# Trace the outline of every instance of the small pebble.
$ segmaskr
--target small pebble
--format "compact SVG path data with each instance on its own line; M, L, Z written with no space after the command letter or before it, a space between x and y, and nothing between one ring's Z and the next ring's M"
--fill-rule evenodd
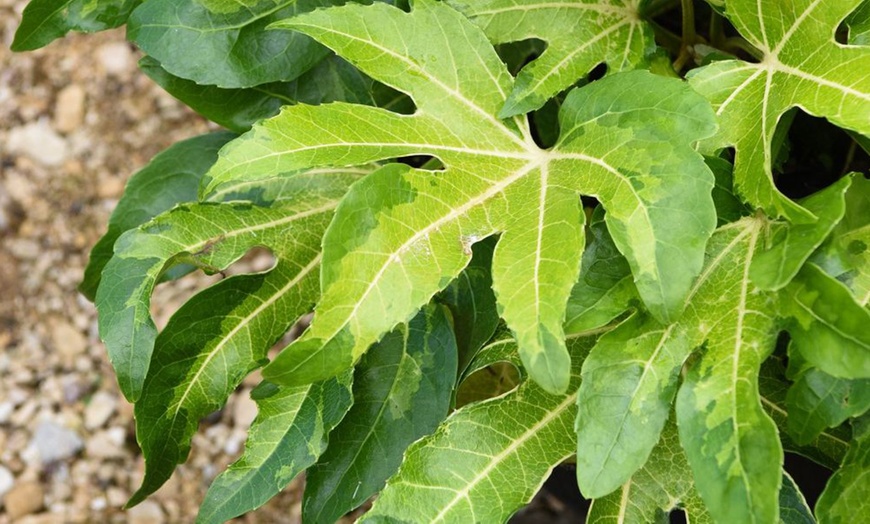
M84 424L86 428L91 430L103 427L116 410L117 404L117 397L105 391L99 391L91 397L90 401L87 405L84 416Z
M15 487L6 494L4 500L4 504L7 514L13 521L23 516L38 512L44 506L44 494L43 489L39 483L33 482L25 482Z
M37 428L31 442L35 446L44 465L72 457L82 449L83 443L78 434L69 429L50 421L43 421Z
M132 508L127 511L128 520L128 524L163 524L165 521L165 516L159 505L153 501L147 500Z

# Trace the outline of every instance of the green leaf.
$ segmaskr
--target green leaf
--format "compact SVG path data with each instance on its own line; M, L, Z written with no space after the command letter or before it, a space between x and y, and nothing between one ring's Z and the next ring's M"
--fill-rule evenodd
M849 44L854 45L870 45L870 1L864 0L853 13L846 18L845 22L849 30Z
M853 438L841 468L834 473L816 504L815 511L820 524L843 524L853 522L862 515L870 515L870 414L853 421Z
M407 326L390 333L367 353L356 368L353 388L354 404L343 420L330 434L330 445L314 466L308 470L302 510L305 522L335 522L343 515L361 504L384 485L385 481L398 470L406 449L411 443L433 432L447 415L457 372L457 352L456 343L446 311L438 305L424 308Z
M11 47L12 51L25 51L40 48L72 31L85 32L95 32L113 28L125 24L132 10L143 0L30 0L22 14L22 21L16 32Z
M350 5L300 16L279 25L309 33L378 80L412 96L419 112L406 117L379 109L338 103L320 107L293 106L231 144L211 173L205 194L232 179L251 180L283 171L323 165L351 165L404 155L432 154L447 167L438 173L392 165L363 180L347 195L324 241L323 296L310 329L263 371L269 379L288 385L320 380L350 365L381 335L409 317L456 276L468 262L473 242L502 231L493 262L493 281L502 316L517 337L523 361L531 376L551 392L564 391L568 382L568 358L563 339L564 306L578 274L583 243L579 193L596 195L608 210L607 224L617 246L629 261L641 295L655 316L665 319L678 316L684 296L701 266L703 246L716 221L711 198L712 176L690 143L713 132L712 116L704 102L680 82L639 71L616 75L572 92L561 109L561 141L550 151L536 147L524 119L501 121L496 118L512 80L482 32L445 4L421 0L409 14L381 3L366 7Z
M576 332L601 327L625 312L633 301L637 301L637 290L633 282L629 265L625 259L619 252L606 228L604 210L599 206L593 212L588 228L587 245L582 258L580 278L573 288L567 304L565 327L567 332Z
M215 479L206 494L197 519L197 524L219 524L259 507L275 495L316 460L325 449L329 432L343 417L351 405L350 372L325 382L292 388L278 388L268 383L263 383L251 393L259 408L259 415L250 428L244 455Z
M212 85L229 89L251 87L271 82L294 80L328 55L328 51L302 34L264 30L270 23L334 3L329 0L248 0L241 2L222 0L146 0L131 14L128 24L127 37L160 63L165 70L172 74L199 84Z
M814 255L810 260L826 272L841 281L850 289L858 304L865 307L870 303L870 215L867 211L870 207L870 180L862 176L852 176L853 181L846 194L846 211L844 217L834 229L828 241Z
M733 167L731 163L724 159L716 157L706 157L705 160L713 173L716 181L712 194L717 213L718 220L717 225L721 226L736 221L749 214L747 206L741 202L734 193L733 186Z
M320 260L319 246L320 237L340 198L355 175L338 173L331 176L314 173L282 181L284 189L297 198L285 206L257 207L250 204L190 204L181 206L121 236L115 246L115 255L106 266L96 299L101 337L105 343L124 395L133 402L139 399L151 359L156 331L149 309L151 293L162 272L178 262L187 263L215 272L225 268L255 246L268 246L278 258L290 257L287 261L300 278L316 269ZM309 304L317 300L314 293L305 299ZM229 373L218 359L222 372ZM170 381L169 387L178 386L177 382ZM260 305L251 303L248 307L256 308ZM179 386L187 389L186 381Z
M160 66L159 62L150 57L144 57L139 63L140 69L167 91L200 114L224 127L240 132L246 132L257 121L276 115L281 106L301 102L315 105L339 100L382 107L402 112L409 110L408 98L381 84L374 82L342 59L332 56L326 58L294 81L271 83L248 88L229 89L203 85L172 75Z
M728 0L726 14L742 36L764 54L760 63L749 63L738 60L719 61L689 73L690 84L713 103L721 125L719 134L705 145L712 148L734 146L736 150L734 175L737 191L754 206L763 207L767 213L800 222L812 222L814 215L779 193L772 179L773 150L771 144L780 117L793 107L799 107L815 116L825 117L835 125L870 135L870 76L863 73L870 69L870 47L842 46L834 42L834 32L840 23L862 0L823 1L819 0L795 0L788 2L760 3L755 0Z
M822 431L814 440L804 445L797 444L791 437L789 431L789 414L786 401L788 391L791 386L790 381L786 380L784 367L778 357L772 355L762 366L759 378L759 387L762 405L777 427L784 450L802 455L832 470L838 468L848 449L849 431L842 428L834 428Z
M764 223L762 219L748 218L719 229L708 246L708 253L723 258L715 278L711 280L705 300L690 303L686 316L698 315L698 330L705 334L706 342L698 357L688 362L686 375L677 397L676 408L681 441L693 470L697 488L713 518L723 522L775 522L778 516L777 495L780 489L783 453L774 423L762 409L758 388L758 377L761 364L775 346L778 329L773 313L773 297L754 286L749 277L750 266Z
M686 512L687 522L696 523L713 522L694 487L694 481L685 454L680 446L676 424L671 420L664 427L661 438L649 454L649 458L638 471L631 476L619 490L593 501L586 520L587 524L602 524L611 522L664 523L670 522L666 514L678 508Z
M369 513L363 517L363 522L503 522L522 505L528 502L555 466L573 453L575 442L571 431L576 394L551 395L530 380L504 396L469 405L453 413L434 434L415 443L409 448L399 472L390 479ZM580 377L579 363L594 341L592 337L569 339L572 362L570 391L576 391Z
M827 428L839 426L848 418L859 416L870 409L870 379L856 380L848 380L837 378L812 367L805 367L798 372L788 394L787 401L789 416L789 431L797 444L806 444L814 440ZM793 366L799 355L793 355L788 364Z
M867 328L870 323L870 311L857 303L847 287L811 263L806 263L794 280L784 291L787 297L783 302L783 314L791 316L790 330L794 346L806 360L819 369L836 377L850 379L870 378L870 332Z
M504 119L540 108L548 100L586 75L601 62L607 64L609 71L615 72L636 68L655 48L652 29L641 17L639 2L635 0L597 0L586 2L549 2L541 0L448 0L449 4L457 8L483 29L490 41L497 44L536 38L547 41L547 48L542 55L520 70L513 88L498 116Z
M476 354L493 336L498 326L499 319L495 296L492 290L492 278L490 270L496 238L491 238L472 245L472 260L455 280L438 295L438 301L446 305L451 310L458 351L458 370L461 375Z
M693 347L691 338L675 324L664 326L640 313L631 317L614 330L602 336L583 365L583 381L578 396L578 414L575 427L577 434L577 476L580 489L586 498L599 498L612 492L624 484L646 461L657 442L668 416L676 389L679 369Z
M832 185L800 202L804 208L819 218L813 223L791 225L782 223L775 223L770 226L767 241L770 247L756 254L753 258L750 270L750 277L755 285L766 290L775 290L783 288L793 279L805 262L826 238L843 217L845 212L844 195L850 186L852 177L844 177Z
M783 472L783 483L779 494L780 514L780 522L783 524L815 524L815 520L807 502L797 485L787 472Z
M176 143L153 158L148 165L133 175L129 180L123 194L109 220L107 232L93 247L83 281L78 289L89 299L94 300L103 269L111 257L114 243L121 234L142 224L180 203L196 201L199 183L202 176L215 162L218 150L236 135L224 132L218 132L199 136Z

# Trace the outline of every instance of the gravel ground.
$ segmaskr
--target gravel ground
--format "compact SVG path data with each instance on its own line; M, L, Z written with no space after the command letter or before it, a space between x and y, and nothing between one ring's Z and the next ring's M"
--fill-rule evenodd
M192 522L210 481L243 449L245 433L257 410L248 395L257 378L249 378L223 410L207 418L194 440L191 457L165 486L145 502L128 511L120 509L141 481L144 464L135 442L132 408L121 396L102 343L98 340L95 308L76 291L91 247L99 238L129 176L165 147L214 128L161 90L135 68L140 53L125 40L122 29L93 35L71 35L38 51L15 55L8 50L26 1L0 0L0 343L0 523L39 524L109 522L145 524ZM236 522L299 523L302 480L298 480L264 507ZM153 311L159 327L190 294L214 279L189 276L176 285L157 288ZM577 516L546 492L512 522L571 522Z
M248 397L250 382L231 399L227 407L207 420L196 438L189 462L151 499L127 512L120 510L141 479L144 464L135 443L132 409L121 396L98 335L94 307L76 292L90 248L103 232L128 176L171 143L210 130L205 121L163 92L135 68L139 53L125 41L122 29L93 35L72 35L35 52L14 55L8 50L26 1L0 0L0 294L0 524L26 523L130 522L140 524L192 521L210 481L240 452L247 427L257 411ZM298 482L270 504L239 522L297 522L300 510ZM173 287L163 287L155 300L155 315L164 323L172 311L206 280L193 278Z

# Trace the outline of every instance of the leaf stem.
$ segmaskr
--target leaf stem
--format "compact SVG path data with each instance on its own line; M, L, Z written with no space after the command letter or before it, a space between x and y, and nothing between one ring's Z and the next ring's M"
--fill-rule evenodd
M741 50L748 54L759 61L763 60L764 56L762 52L753 46L742 37L730 37L725 40L721 49L736 55L736 51Z
M666 28L655 22L650 20L648 23L653 29L655 35L656 41L674 55L678 55L681 45L681 38L677 35Z
M681 0L653 0L649 3L647 8L643 10L642 14L648 21L664 13L673 9L679 4Z
M849 167L854 160L858 143L854 140L852 140L849 146L843 166L841 176L845 176L849 171Z
M696 34L694 16L694 0L681 0L682 24L682 36L680 50L676 59L673 63L674 70L679 73L683 68L692 56L691 48L696 43Z
M716 10L711 9L711 13L709 27L709 40L712 47L721 49L724 43L725 39L723 19Z

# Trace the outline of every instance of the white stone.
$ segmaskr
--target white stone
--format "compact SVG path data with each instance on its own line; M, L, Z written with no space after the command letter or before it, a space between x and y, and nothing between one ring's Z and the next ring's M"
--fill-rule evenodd
M120 427L114 427L107 430L97 432L89 437L87 441L86 453L90 457L106 459L111 458L119 458L124 457L124 451L123 447L125 439L125 430Z
M246 389L240 392L234 399L233 416L233 423L236 428L244 429L248 429L258 413L258 409L256 403L250 396L250 390Z
M14 487L15 480L12 474L9 470L2 466L0 466L0 500L8 492Z
M87 339L77 329L67 322L58 320L54 322L51 328L51 338L55 349L64 359L67 363L71 363L76 357L85 353L88 345Z
M104 426L105 424L114 413L117 406L117 400L115 396L105 391L99 391L91 397L90 401L85 409L84 418L84 424L87 429L93 430Z
M135 58L128 44L124 42L113 42L102 45L97 51L97 55L100 62L107 73L111 75L121 75L130 71L133 67Z
M153 501L147 500L132 508L127 511L128 520L128 524L163 524L165 521L165 516L159 505Z
M9 421L9 419L14 410L14 405L8 401L0 402L0 424L4 424Z
M68 153L68 147L66 141L54 131L44 119L10 130L7 140L8 153L25 155L46 166L59 166L66 160Z
M82 449L83 443L78 434L71 430L55 423L51 421L43 421L37 428L31 441L35 446L39 454L42 463L47 464L66 459L72 457Z
M74 131L81 127L84 119L85 105L85 92L83 88L76 84L71 84L59 92L56 100L54 112L54 128L63 133L69 133Z

